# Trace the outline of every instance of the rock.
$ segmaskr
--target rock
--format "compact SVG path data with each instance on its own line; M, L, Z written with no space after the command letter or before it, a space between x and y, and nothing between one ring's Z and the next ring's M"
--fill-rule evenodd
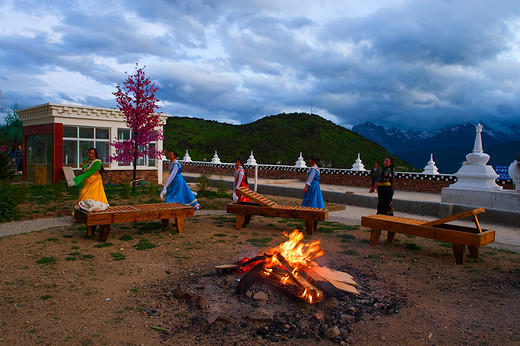
M209 304L208 300L204 297L200 297L199 302L198 300L198 305L197 305L199 308L204 310L205 309L209 306Z
M357 311L358 310L354 307L350 307L348 310L350 313L355 314Z
M219 316L219 313L214 311L209 314L208 315L206 319L207 319L208 324L212 324L215 320L217 320Z
M258 292L254 294L252 298L255 300L260 301L266 301L268 298L267 294L263 292Z
M347 329L341 328L340 329L341 336L344 340L345 339L349 336L349 331Z
M316 319L320 321L321 320L324 318L324 312L320 310L321 311L317 311L315 314Z
M354 344L356 342L356 338L352 336L348 336L345 341L349 344Z
M355 317L351 315L343 314L340 317L341 321L345 323L350 322L350 321L354 320Z
M330 328L325 331L325 335L328 339L332 339L341 335L340 329L336 326Z

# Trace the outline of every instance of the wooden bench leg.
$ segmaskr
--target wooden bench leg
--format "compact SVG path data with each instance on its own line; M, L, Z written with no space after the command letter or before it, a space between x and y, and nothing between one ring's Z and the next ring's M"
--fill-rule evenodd
M371 229L370 238L370 244L371 246L375 246L378 242L381 234L381 230L379 229Z
M473 259L478 259L479 253L479 247L475 246L468 246L469 252L469 257Z
M95 225L91 225L93 226L87 226L87 237L92 237L95 232L97 226Z
M312 235L315 233L313 232L317 230L317 221L306 219L305 222L306 232L308 235Z
M169 219L161 219L163 229L164 228L170 227L169 226Z
M243 214L236 214L236 222L235 227L237 230L241 229L245 219L245 215Z
M453 243L452 246L455 260L456 264L464 264L465 262L465 245L463 244L459 244Z
M388 231L387 234L387 242L394 242L396 234L397 233L393 232Z
M180 217L176 218L176 227L177 233L181 233L180 234L184 233L184 229L185 219L184 217Z
M244 227L248 225L249 225L250 221L251 221L252 215L246 215L245 218L243 225Z
M110 232L110 225L100 225L100 230L98 236L98 241L100 242L104 242L107 240L109 232Z

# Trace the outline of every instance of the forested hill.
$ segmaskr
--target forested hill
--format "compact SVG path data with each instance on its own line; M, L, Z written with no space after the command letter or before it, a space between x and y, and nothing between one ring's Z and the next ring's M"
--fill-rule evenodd
M294 165L301 151L306 163L311 154L322 158L322 165L329 163L335 168L351 168L360 152L365 169L370 169L374 161L381 163L385 156L392 156L397 170L410 170L412 166L390 153L378 144L319 116L302 113L283 114L268 116L251 123L242 125L234 125L196 118L182 117L169 117L164 128L164 148L167 152L174 150L180 154L180 160L188 149L192 160L200 161L205 159L210 162L216 150L222 162L233 162L240 157L245 163L252 150L258 163L269 164L279 163L287 165Z

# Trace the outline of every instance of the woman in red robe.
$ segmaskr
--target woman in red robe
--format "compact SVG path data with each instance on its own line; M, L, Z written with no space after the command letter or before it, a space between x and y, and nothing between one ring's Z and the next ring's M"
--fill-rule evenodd
M235 203L242 202L250 202L250 199L244 196L240 196L240 197L236 195L236 188L238 187L242 187L249 188L245 171L243 167L243 163L241 159L238 159L235 164L234 180L233 191L233 199Z

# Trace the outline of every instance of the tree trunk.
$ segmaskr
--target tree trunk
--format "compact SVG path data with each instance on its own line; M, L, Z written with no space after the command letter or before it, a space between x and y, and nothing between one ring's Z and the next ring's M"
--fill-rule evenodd
M133 168L133 173L132 188L132 192L135 193L136 185L136 173L137 163L138 153L136 149L134 149L135 151L134 150Z

